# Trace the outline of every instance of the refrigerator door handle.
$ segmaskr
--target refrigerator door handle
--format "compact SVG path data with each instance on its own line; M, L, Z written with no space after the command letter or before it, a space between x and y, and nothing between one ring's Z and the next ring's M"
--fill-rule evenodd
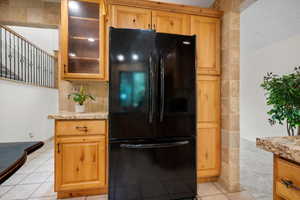
M180 141L168 143L164 143L142 144L120 144L121 149L122 148L135 149L147 149L164 148L169 148L174 147L181 146L189 144L189 141L185 140L187 141Z
M153 121L153 105L154 87L153 85L154 81L154 77L153 66L152 53L149 58L149 63L150 67L149 72L149 123L151 124Z
M165 97L165 65L163 56L162 55L160 61L161 70L160 77L161 79L160 83L161 81L160 88L160 99L161 97L160 104L160 122L163 122L164 117L164 113Z

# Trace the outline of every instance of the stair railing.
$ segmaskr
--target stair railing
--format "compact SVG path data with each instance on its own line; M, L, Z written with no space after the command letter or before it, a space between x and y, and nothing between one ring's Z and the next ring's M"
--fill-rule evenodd
M56 86L55 82L57 69L55 69L57 60L56 57L43 50L37 46L30 42L25 38L12 30L6 26L0 25L0 78L23 82L29 84L45 87L53 88Z

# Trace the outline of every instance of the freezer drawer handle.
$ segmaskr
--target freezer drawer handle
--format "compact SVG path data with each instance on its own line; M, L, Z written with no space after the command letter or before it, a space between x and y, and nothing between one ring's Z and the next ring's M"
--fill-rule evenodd
M150 144L121 144L120 146L121 148L138 149L146 149L163 148L167 148L181 146L188 144L189 144L189 141L182 141L178 142L166 143Z

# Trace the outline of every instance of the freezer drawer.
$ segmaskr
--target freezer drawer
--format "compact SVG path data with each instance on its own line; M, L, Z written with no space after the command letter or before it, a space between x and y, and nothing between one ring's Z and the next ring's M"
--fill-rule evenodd
M196 195L196 188L195 139L165 141L149 141L123 142L110 143L110 154L109 192L109 200L164 200L187 199L193 199Z

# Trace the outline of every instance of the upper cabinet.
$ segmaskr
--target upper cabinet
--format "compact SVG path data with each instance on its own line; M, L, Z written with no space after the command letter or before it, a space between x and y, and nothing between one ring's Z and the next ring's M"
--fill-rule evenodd
M170 12L160 11L153 11L149 9L130 7L125 6L113 5L111 8L111 23L113 27L118 28L146 29L152 29L162 33L179 34L186 35L190 34L190 29L189 27L190 23L190 19L189 15Z
M104 29L105 24L101 1L91 0L62 0L61 41L61 55L62 77L65 79L84 79L105 80L105 75L104 57L105 51L105 27Z
M157 32L175 34L179 34L186 35L190 34L189 27L189 16L185 14L181 14L168 12L156 11L152 11L152 24L153 22L152 28L156 30Z
M191 34L196 35L197 37L197 73L205 75L219 75L220 73L220 19L207 17L197 16L191 16Z
M147 9L138 8L123 6L112 6L111 21L112 26L118 28L123 28L142 29L151 29L151 11Z

